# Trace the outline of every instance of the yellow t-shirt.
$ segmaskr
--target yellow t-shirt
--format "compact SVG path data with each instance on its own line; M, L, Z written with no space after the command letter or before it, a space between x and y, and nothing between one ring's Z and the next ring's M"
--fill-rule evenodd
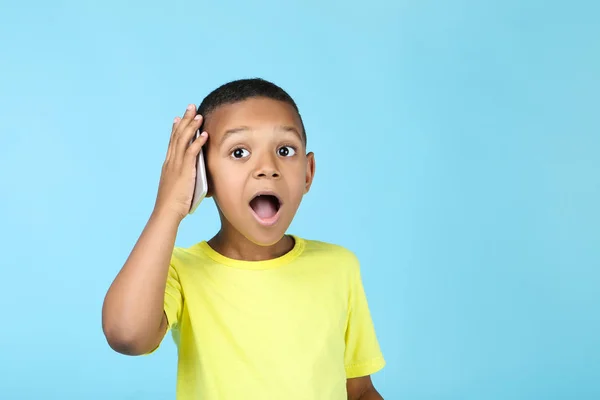
M178 348L177 400L245 399L308 400L316 399L347 400L346 379L372 374L384 367L385 363L376 337L360 275L359 262L352 252L340 246L294 237L296 243L291 251L276 259L253 262L230 259L216 252L204 241L188 248L175 248L169 270L164 305L170 328Z

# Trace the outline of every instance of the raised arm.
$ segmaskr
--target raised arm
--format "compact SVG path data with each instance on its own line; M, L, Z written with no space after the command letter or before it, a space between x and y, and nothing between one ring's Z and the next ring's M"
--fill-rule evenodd
M178 118L174 121L166 159L163 165L155 207L146 225L128 258L107 292L102 309L102 323L103 331L109 344L115 351L129 355L137 355L144 354L156 348L164 336L167 328L167 319L164 312L164 297L170 261L180 223L189 211L193 194L196 170L196 160L202 146L206 142L208 135L204 133L189 146L190 141L201 125L203 119L196 115L195 107L190 105L182 119Z

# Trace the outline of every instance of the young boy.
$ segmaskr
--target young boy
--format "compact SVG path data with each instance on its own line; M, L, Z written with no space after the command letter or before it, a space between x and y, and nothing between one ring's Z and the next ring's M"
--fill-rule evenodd
M370 376L385 365L374 330L360 276L359 262L352 252L336 245L285 234L304 196L309 191L315 172L314 154L306 151L306 133L295 102L282 88L261 79L246 79L227 83L208 95L197 110L190 104L182 118L175 118L154 209L137 243L107 293L103 309L103 330L109 344L116 351L130 356L152 353L170 329L178 347L177 399L294 400L383 399L373 386ZM178 227L190 208L195 179L195 161L203 145L209 180L209 195L215 200L221 221L221 228L212 239L184 248L174 247ZM199 140L189 143L198 129L203 132Z

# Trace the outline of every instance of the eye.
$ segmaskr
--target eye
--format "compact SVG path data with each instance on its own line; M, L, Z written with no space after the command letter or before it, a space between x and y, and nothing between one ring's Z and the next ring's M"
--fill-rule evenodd
M250 153L246 150L241 148L238 148L234 150L233 151L231 154L232 157L238 159L244 158L248 156L249 154Z
M278 149L278 154L283 157L287 157L292 156L296 153L294 148L290 146L283 146Z

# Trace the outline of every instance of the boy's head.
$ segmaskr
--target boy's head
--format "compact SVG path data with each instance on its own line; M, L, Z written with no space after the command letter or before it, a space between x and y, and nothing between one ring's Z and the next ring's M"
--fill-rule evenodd
M206 164L209 177L209 195L213 196L220 213L224 230L242 235L251 242L261 245L271 245L277 243L286 232L299 206L303 196L310 188L315 171L314 155L306 151L306 136L303 123L295 102L284 90L272 83L261 79L244 79L227 83L211 92L199 106L198 113L204 116L203 130L210 134L205 150Z

